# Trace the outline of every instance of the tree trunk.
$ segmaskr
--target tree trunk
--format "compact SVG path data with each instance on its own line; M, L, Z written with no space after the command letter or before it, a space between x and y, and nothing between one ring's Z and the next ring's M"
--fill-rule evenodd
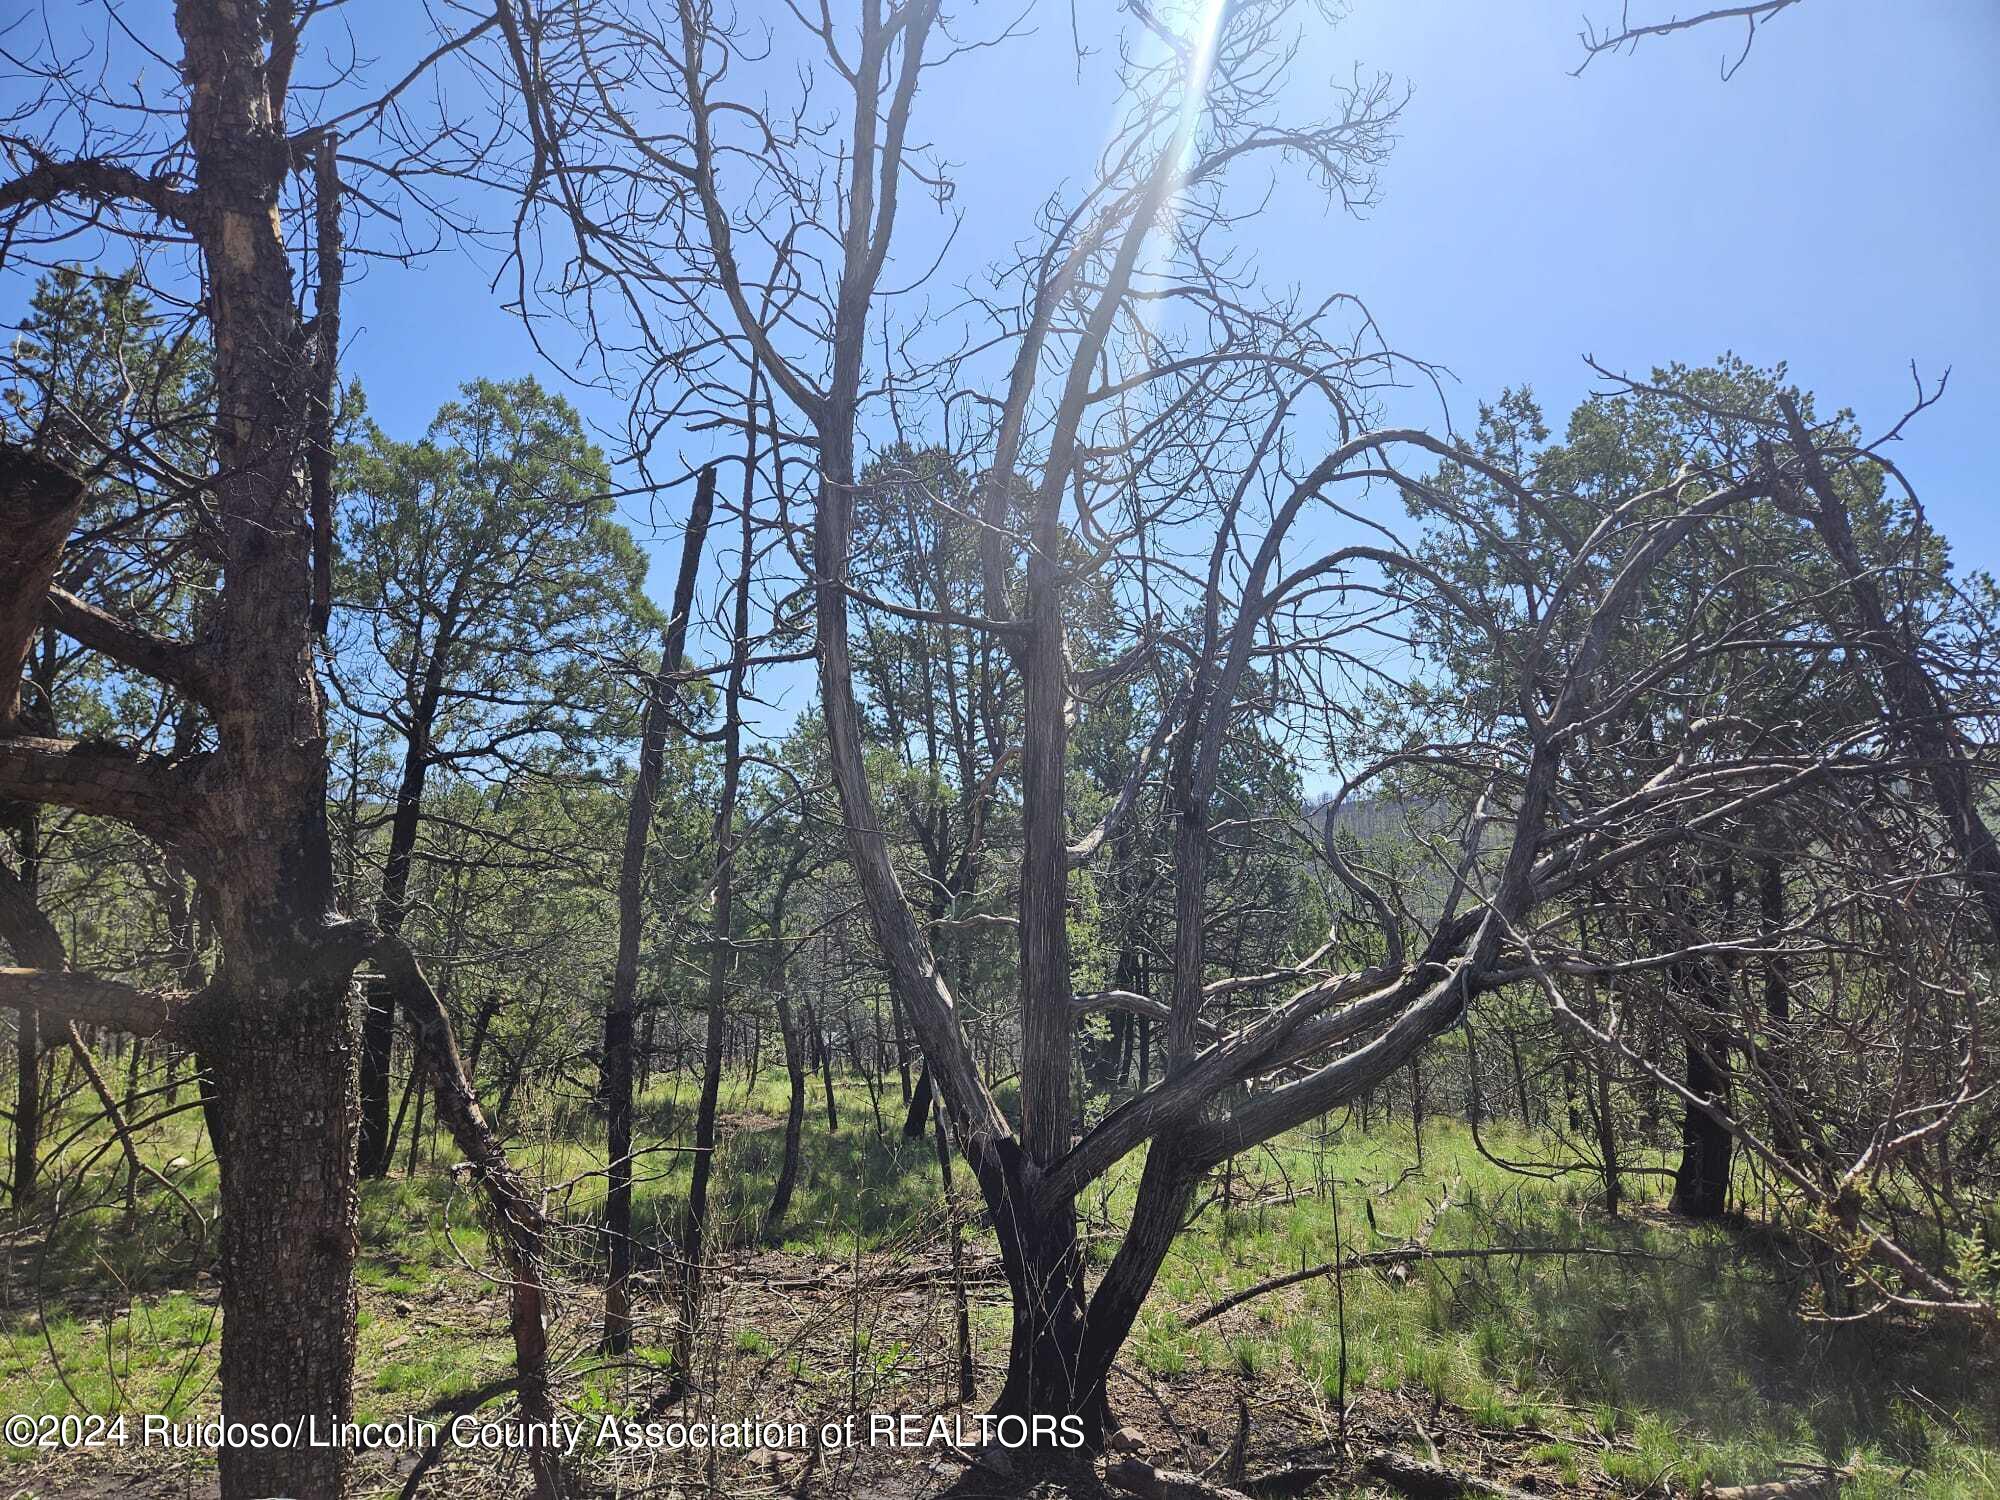
M952 1149L947 1132L943 1108L932 1108L935 1146L947 1216L953 1279L954 1318L957 1349L958 1400L963 1404L972 1402L976 1393L976 1378L964 1261L964 1227L953 1183Z
M18 1215L32 1204L37 1176L41 1107L40 1057L41 1053L41 1014L30 1007L17 1011L17 1085L15 1109L11 1193L12 1206Z
M918 1139L924 1134L926 1121L932 1110L932 1087L929 1069L924 1065L920 1070L907 1107L902 1133L905 1139Z
M482 1002L476 1017L473 1032L465 1054L465 1077L476 1092L481 1054L492 1022L498 1015L502 1002L500 994L496 991L488 994Z
M1028 1186L1027 1160L1016 1142L1004 1139L988 1149L976 1169L991 1215L1010 1291L1012 1316L1006 1379L993 1407L994 1414L1019 1416L1081 1414L1088 1438L1094 1442L1108 1429L1108 1410L1102 1383L1089 1381L1084 1365L1085 1306L1082 1256L1073 1203L1038 1212Z
M196 195L192 229L205 267L216 398L214 507L220 522L223 584L203 622L216 669L209 691L218 745L187 834L200 851L198 877L213 897L224 968L201 1017L201 1054L215 1071L221 1140L222 1411L231 1423L349 1418L356 1318L355 1042L349 978L362 953L355 926L332 920L336 893L328 827L324 712L314 672L314 558L323 543L305 475L312 404L329 401L337 323L339 189L330 144L320 147L320 322L309 334L295 302L292 262L283 237L280 200L291 166L259 8L179 1L175 16L182 39ZM340 1500L350 1459L343 1448L224 1447L220 1454L222 1500Z
M901 1098L907 1115L913 1104L913 1089L908 1040L901 1001L892 977L889 988L895 1057L900 1080Z
M373 983L364 985L365 1008L362 1027L359 1089L360 1111L357 1170L362 1178L382 1178L389 1170L394 1144L390 1107L396 1017L393 1002L383 986Z
M1170 1249L1185 1223L1202 1170L1187 1159L1173 1135L1161 1135L1150 1144L1128 1228L1117 1253L1092 1296L1077 1365L1078 1389L1068 1410L1083 1415L1088 1443L1095 1449L1109 1427L1107 1384L1112 1364L1125 1341Z
M221 1368L224 1417L233 1422L295 1422L302 1414L343 1421L350 1413L357 1299L353 1271L357 1247L353 1151L356 1122L353 1089L354 1033L344 972L302 984L271 982L251 990L233 966L227 1006L209 1027L204 1050L216 1068L225 1144L221 1164L223 1326ZM342 1449L243 1447L222 1449L223 1495L229 1500L285 1494L305 1500L340 1500L348 1458Z
M735 857L737 842L736 810L742 769L742 700L749 647L749 615L753 565L756 554L752 532L752 501L756 472L754 419L744 477L739 544L740 563L734 594L732 654L724 688L722 784L713 826L714 886L702 1084L698 1103L685 1235L681 1317L675 1374L684 1381L692 1378L695 1337L701 1312L710 1184L718 1140L717 1117L730 982L735 960L734 927Z
M649 684L638 765L628 811L618 888L619 936L611 997L604 1018L601 1090L607 1121L608 1180L604 1234L608 1270L602 1347L618 1354L630 1349L632 1332L629 1284L632 1262L631 1214L632 1200L633 1040L645 863L674 697L671 677L680 670L698 566L713 503L715 476L713 467L701 471L683 543L682 557L658 672Z
M67 966L67 951L58 932L39 906L36 893L39 880L38 816L30 809L20 820L22 855L19 875L0 862L0 936L21 966L59 970ZM36 1009L24 1006L17 1013L17 1084L11 1202L17 1215L31 1204L35 1196L43 1099L41 1078L42 1018Z
M1611 1075L1608 1059L1606 1065L1596 1070L1594 1112L1602 1165L1606 1212L1614 1218L1619 1214L1622 1203L1622 1181L1611 1086Z
M546 1229L541 1197L513 1166L480 1109L471 1075L461 1061L447 1014L408 946L392 935L375 949L388 987L410 1021L417 1056L412 1068L429 1074L437 1106L460 1151L474 1164L486 1203L488 1223L508 1270L511 1333L514 1341L518 1399L525 1422L546 1432L557 1414L547 1363L548 1290L543 1269ZM560 1500L566 1489L559 1447L546 1437L530 1445L529 1460L538 1500Z
M780 993L776 1002L789 1086L783 1153L764 1227L766 1242L780 1240L795 1188L799 1165L807 1086L804 1041L787 999Z
M808 1014L816 1053L823 1081L825 1109L829 1134L837 1133L839 1127L837 1105L834 1087L831 1052L818 1011L809 1006Z
M1733 1141L1731 1133L1703 1110L1690 1103L1684 1111L1681 1158L1676 1174L1670 1209L1691 1219L1720 1219L1726 1209ZM1727 1030L1706 1030L1689 1036L1686 1051L1686 1087L1693 1096L1720 1104L1726 1095L1726 1076L1714 1059L1727 1053L1730 1038Z
M1692 1097L1718 1107L1727 1102L1730 1037L1727 1019L1732 989L1730 973L1720 960L1697 958L1677 962L1672 969L1674 984L1695 1015L1686 1023L1686 1089ZM1691 1101L1683 1109L1682 1152L1670 1206L1673 1211L1695 1219L1718 1219L1726 1210L1734 1138L1728 1129ZM1715 873L1722 933L1729 933L1735 913L1735 879L1733 862L1725 859ZM1681 904L1695 899L1676 886L1669 889L1669 913L1679 920L1675 941L1696 941L1701 934L1699 926Z

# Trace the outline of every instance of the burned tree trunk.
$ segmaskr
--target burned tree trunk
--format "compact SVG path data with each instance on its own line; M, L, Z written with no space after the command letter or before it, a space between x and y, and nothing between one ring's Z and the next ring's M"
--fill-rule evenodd
M171 641L48 587L84 487L49 458L5 444L0 466L0 787L7 795L117 818L181 857L209 897L223 964L183 1031L212 1074L221 1176L222 1407L232 1424L347 1418L354 1353L356 1222L351 974L363 948L357 926L338 920L326 810L326 736L313 658L328 497L312 493L313 434L328 402L338 328L340 194L330 133L287 139L283 103L296 36L284 14L187 2L177 7L192 188L90 163L53 163L0 192L12 208L77 197L126 199L173 223L194 242L205 274L203 306L212 336L213 469L195 542L222 580L192 642ZM43 609L87 646L175 688L207 710L214 742L203 754L162 756L21 733L17 669ZM344 1448L224 1447L219 1456L224 1500L287 1494L306 1500L339 1500L349 1464ZM318 308L309 322L298 309L280 207L295 161L318 161Z
M289 166L282 115L283 67L266 65L264 19L253 7L212 7L183 0L176 12L189 88L188 133L197 178L190 226L206 267L217 403L215 504L220 516L223 584L204 646L220 755L196 773L195 824L225 962L216 1002L203 1018L201 1052L215 1070L225 1137L221 1170L223 1314L221 1369L224 1415L234 1422L295 1422L302 1412L347 1418L355 1347L354 1027L349 978L362 953L351 925L337 922L326 804L327 764L322 702L313 670L315 557L324 545L305 473L314 402L326 403L337 336L338 221L322 219L319 316L309 330L297 310L278 204ZM342 1449L224 1448L220 1456L224 1500L288 1493L304 1500L338 1500L349 1462ZM338 205L328 140L318 186L326 209Z
M606 1352L622 1352L630 1348L632 1329L629 1282L632 1265L631 1213L632 1193L633 1043L645 866L674 698L673 677L680 670L697 571L713 505L715 470L702 470L683 542L682 557L658 671L648 683L640 752L627 818L618 889L619 937L611 996L605 1014L600 1087L607 1120L608 1185L604 1229L608 1269L603 1340Z
M22 871L18 875L0 861L0 938L12 952L16 963L44 970L60 970L68 965L64 943L37 903L37 820L31 812L22 818ZM17 1011L17 1085L11 1203L18 1215L35 1197L41 1113L41 1015L31 1006Z
M788 1000L780 992L776 1003L788 1081L788 1101L781 1161L764 1224L764 1239L774 1242L780 1238L795 1190L801 1154L803 1121L806 1104L807 1076L802 1028L794 1016Z
M752 529L752 504L756 474L754 379L749 450L746 459L740 522L738 575L735 582L730 661L724 686L722 784L713 826L714 880L702 1082L699 1098L683 1250L684 1268L677 1375L690 1378L703 1289L709 1190L718 1140L717 1117L730 981L735 962L734 921L735 861L739 838L736 815L742 768L742 706L749 641L750 599L755 551Z
M1681 1159L1675 1172L1671 1211L1696 1219L1719 1219L1726 1211L1733 1143L1732 1133L1704 1110L1690 1103L1683 1114ZM1717 1055L1726 1055L1730 1039L1727 1030L1708 1029L1688 1036L1686 1047L1686 1088L1692 1096L1720 1107L1726 1098L1727 1074L1716 1062Z

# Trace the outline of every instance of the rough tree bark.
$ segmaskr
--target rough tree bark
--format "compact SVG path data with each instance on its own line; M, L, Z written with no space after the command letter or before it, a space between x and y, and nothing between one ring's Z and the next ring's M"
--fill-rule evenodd
M0 988L55 1013L150 1035L171 1021L205 1063L221 1178L222 1408L231 1424L347 1419L354 1354L356 1225L353 970L373 938L366 925L338 919L326 806L326 733L312 650L325 616L331 502L324 461L338 325L341 201L331 131L286 134L285 101L300 19L290 7L179 0L174 18L183 48L186 176L144 174L101 161L45 161L0 189L0 209L14 215L77 202L152 215L192 242L201 262L215 406L212 463L191 537L220 584L189 641L171 641L47 587L84 486L47 455L0 444L0 797L59 804L126 823L164 847L199 882L221 957L215 977L191 1004L76 974L5 970ZM18 668L39 615L83 644L197 702L212 725L212 747L160 755L36 734L20 720ZM340 1500L350 1460L344 1447L229 1447L219 1453L223 1500L286 1494L302 1500ZM295 170L315 166L318 301L310 319L299 306L281 209Z
M37 820L30 811L22 817L22 872L17 875L0 861L0 934L20 966L57 971L67 966L65 945L37 903ZM32 1204L37 1176L41 1107L41 1015L35 1008L24 1006L17 1011L17 1085L14 1122L11 1202L17 1214Z

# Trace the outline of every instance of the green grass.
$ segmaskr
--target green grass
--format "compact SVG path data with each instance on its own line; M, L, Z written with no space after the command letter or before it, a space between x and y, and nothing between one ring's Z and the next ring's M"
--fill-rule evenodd
M1816 1326L1799 1318L1800 1290L1754 1230L1687 1227L1641 1201L1619 1222L1603 1217L1589 1176L1522 1177L1497 1167L1460 1123L1435 1121L1419 1148L1405 1124L1361 1132L1312 1126L1235 1162L1169 1257L1126 1350L1131 1366L1164 1387L1211 1394L1217 1380L1296 1387L1329 1404L1339 1396L1343 1305L1348 1397L1387 1391L1496 1435L1528 1430L1519 1449L1564 1485L1603 1475L1629 1491L1691 1493L1706 1478L1722 1483L1771 1478L1786 1461L1853 1465L1850 1496L1963 1500L2000 1493L2000 1414L1965 1335L1954 1327ZM127 1223L116 1152L71 1172L88 1148L80 1144L53 1165L68 1202L88 1204L46 1245L21 1225L0 1299L0 1405L14 1413L202 1411L215 1405L213 1244L191 1241L179 1206L154 1190ZM435 1406L508 1370L504 1294L488 1276L489 1248L470 1190L441 1171L457 1159L443 1142L433 1167L362 1187L358 1409L367 1420ZM857 1254L892 1253L938 1224L938 1172L930 1141L903 1142L893 1077L882 1098L883 1132L860 1082L839 1084L840 1131L828 1133L816 1079L784 1249L841 1278ZM712 1240L722 1250L759 1243L782 1143L785 1078L768 1068L754 1086L725 1086ZM861 1327L846 1357L797 1350L764 1327L755 1299L730 1313L728 1352L821 1394L892 1387L912 1353L896 1328ZM593 1120L576 1113L516 1126L516 1159L550 1185L574 1264L588 1263L603 1192ZM1525 1244L1620 1254L1433 1262L1308 1281L1194 1327L1192 1316L1223 1296L1273 1275L1425 1235L1437 1249ZM665 1245L685 1197L689 1154L662 1150L640 1158L634 1220L642 1251ZM217 1188L192 1110L147 1129L148 1160L186 1159L174 1180L210 1216ZM1094 1185L1080 1204L1089 1256L1101 1267L1132 1204L1138 1160ZM685 1141L692 1094L659 1084L640 1101L640 1140ZM585 1375L574 1398L591 1409L618 1409L624 1376ZM1489 1125L1483 1143L1508 1158L1543 1155L1546 1141ZM1005 1345L1005 1307L973 1308L983 1348Z
M1426 1128L1421 1175L1407 1127L1326 1137L1310 1128L1239 1164L1232 1202L1212 1204L1176 1247L1134 1338L1132 1357L1155 1377L1197 1382L1230 1375L1265 1380L1280 1370L1332 1400L1338 1388L1340 1297L1330 1279L1312 1280L1190 1329L1192 1314L1230 1292L1288 1271L1335 1259L1334 1200L1346 1252L1395 1247L1430 1227L1435 1249L1519 1244L1617 1251L1622 1256L1432 1262L1385 1274L1359 1270L1343 1277L1349 1394L1397 1389L1428 1407L1452 1406L1480 1429L1576 1431L1547 1458L1565 1475L1591 1464L1636 1492L1664 1481L1669 1492L1773 1477L1782 1462L1853 1464L1863 1473L1852 1491L1907 1472L1909 1494L1963 1497L1994 1495L1996 1408L1962 1329L1936 1323L1919 1336L1886 1325L1812 1326L1799 1318L1800 1293L1750 1230L1687 1227L1643 1203L1614 1223L1595 1206L1595 1182L1580 1174L1543 1180L1508 1174L1480 1153L1464 1125L1442 1120ZM1503 1157L1532 1158L1546 1145L1515 1131L1487 1127L1484 1144ZM1101 1205L1116 1220L1126 1205L1121 1185ZM1592 1429L1615 1441L1607 1453L1585 1435ZM1897 1396L1904 1388L1923 1392L1923 1409Z

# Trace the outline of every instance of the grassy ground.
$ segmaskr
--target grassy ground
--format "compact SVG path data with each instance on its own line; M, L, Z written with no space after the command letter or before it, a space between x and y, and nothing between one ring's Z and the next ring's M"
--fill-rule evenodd
M1341 1406L1410 1442L1502 1444L1512 1474L1533 1474L1543 1492L1662 1494L1777 1476L1792 1462L1849 1466L1848 1496L2000 1496L1995 1369L1954 1327L1811 1326L1797 1315L1798 1284L1774 1240L1755 1225L1692 1228L1644 1201L1612 1222L1583 1174L1519 1175L1496 1165L1461 1122L1435 1121L1418 1144L1405 1124L1364 1133L1336 1119L1239 1160L1215 1184L1169 1262L1127 1351L1124 1405L1155 1407L1192 1464L1226 1447L1240 1392L1269 1445L1336 1431ZM816 1087L795 1208L780 1246L755 1251L782 1141L783 1079L727 1089L717 1211L726 1250L705 1355L719 1370L709 1388L770 1410L834 1412L851 1402L947 1406L950 1332L934 1296L867 1291L941 1264L941 1193L930 1143L901 1141L899 1093L882 1098L883 1131L860 1083L839 1087L841 1128L830 1135ZM213 1215L215 1179L192 1110L149 1127L144 1150L187 1200L144 1186L130 1215L115 1150L83 1169L80 1143L55 1161L43 1211L12 1222L0 1279L0 1413L213 1413L217 1319L210 1244L190 1234L187 1207ZM358 1409L363 1421L434 1409L507 1373L504 1309L470 1191L451 1180L449 1143L415 1175L365 1185ZM592 1223L601 1192L585 1118L522 1132L517 1154L548 1183L567 1229L556 1253L571 1290L556 1342L575 1409L640 1414L659 1390L670 1319L664 1268L633 1360L607 1363L590 1352ZM1439 1250L1521 1246L1595 1253L1434 1261L1311 1279L1198 1324L1196 1315L1224 1296L1286 1271L1419 1241ZM687 1154L665 1150L643 1158L634 1210L643 1247L664 1261L685 1187ZM973 1234L974 1321L984 1397L1005 1353L1006 1307L991 1285L991 1237ZM1091 1255L1108 1260L1133 1187L1129 1170L1103 1182L1084 1205ZM686 1129L691 1098L663 1084L643 1100L640 1139L670 1139ZM1494 1156L1532 1160L1548 1147L1523 1131L1489 1125L1480 1138ZM47 1455L11 1448L17 1463L45 1463ZM65 1211L51 1235L46 1209L59 1198Z

